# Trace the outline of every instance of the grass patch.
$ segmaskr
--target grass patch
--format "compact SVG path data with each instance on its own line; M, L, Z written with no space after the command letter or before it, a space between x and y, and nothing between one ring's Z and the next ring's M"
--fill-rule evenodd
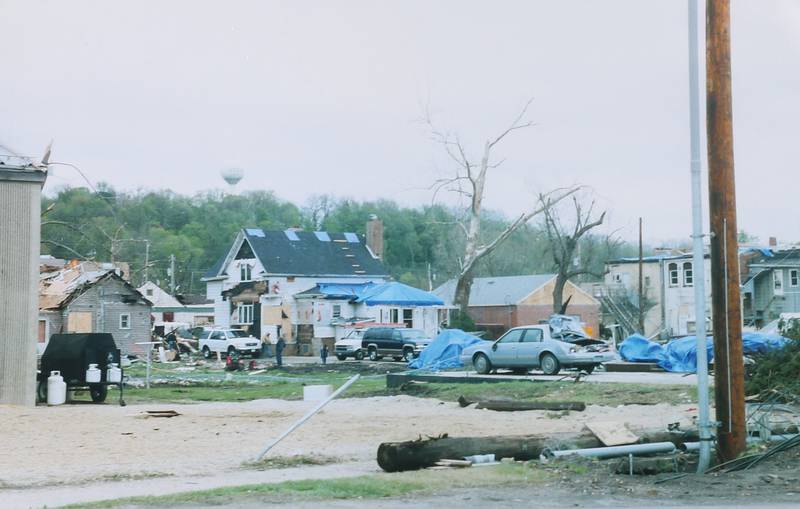
M100 509L124 507L163 507L172 506L195 507L208 507L235 503L284 502L288 503L309 500L333 500L362 499L373 500L408 495L412 493L423 494L439 493L443 491L468 487L508 485L520 485L550 480L555 474L551 471L526 467L520 464L502 464L497 466L455 470L435 471L426 470L393 474L380 474L338 479L290 481L279 483L229 487L164 496L151 496L133 497L71 506L67 509L87 508Z

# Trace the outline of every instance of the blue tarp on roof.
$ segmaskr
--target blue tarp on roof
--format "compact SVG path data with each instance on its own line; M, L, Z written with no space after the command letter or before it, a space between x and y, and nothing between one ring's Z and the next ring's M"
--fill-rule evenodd
M366 290L377 285L371 282L366 283L318 283L319 292L329 298L351 299L356 298L362 294Z
M458 329L449 329L442 332L422 351L418 357L409 363L409 368L414 369L425 369L433 371L438 371L444 369L461 367L464 365L460 360L460 354L466 348L482 341L481 339L466 333Z
M620 346L620 354L624 360L632 362L655 362L662 368L671 372L697 372L697 345L695 336L688 336L674 340L663 346L638 335L634 335L625 339ZM788 340L780 336L755 333L744 333L742 338L744 354L764 353L773 350L783 348ZM707 354L709 363L714 359L713 338L709 336L706 341Z
M419 306L440 306L444 305L443 300L431 293L397 282L389 282L365 289L363 293L356 299L357 303L365 303L370 306L378 305Z

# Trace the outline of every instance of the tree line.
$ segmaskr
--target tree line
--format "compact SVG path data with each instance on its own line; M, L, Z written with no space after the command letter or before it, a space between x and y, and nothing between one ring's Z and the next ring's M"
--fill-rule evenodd
M66 188L42 200L42 253L60 258L126 262L130 264L132 281L138 285L148 278L168 289L171 254L175 257L176 293L200 294L206 291L200 277L228 249L237 232L246 226L272 230L298 227L309 230L364 233L369 215L374 214L384 221L385 265L396 280L424 289L437 286L458 275L466 239L461 229L456 226L463 212L441 205L406 207L389 200L363 201L317 195L301 206L280 199L269 191L252 191L238 195L210 192L187 196L168 191L119 192L106 184L99 184L96 192L83 188ZM523 224L489 255L479 261L473 270L475 277L547 273L557 273L559 257L553 255L552 233L544 221ZM622 242L608 242L608 238L589 233L576 241L581 245L572 263L588 269L580 277L590 279L602 274L604 261L609 257L626 256L636 253L633 245ZM481 235L490 240L503 232L509 219L498 212L485 211L481 216Z

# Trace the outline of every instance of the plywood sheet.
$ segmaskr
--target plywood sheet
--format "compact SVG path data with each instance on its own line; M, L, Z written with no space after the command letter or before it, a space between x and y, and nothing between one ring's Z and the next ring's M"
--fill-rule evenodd
M586 425L589 430L606 446L626 445L636 443L640 438L632 432L625 423L601 421L588 423Z
M67 331L71 333L92 333L92 312L72 312L68 314Z

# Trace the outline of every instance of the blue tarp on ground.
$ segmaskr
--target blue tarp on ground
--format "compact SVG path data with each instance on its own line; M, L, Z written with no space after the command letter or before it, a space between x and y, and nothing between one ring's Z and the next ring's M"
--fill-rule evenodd
M619 348L620 354L624 360L631 362L655 362L662 368L671 372L696 372L697 364L697 345L695 336L689 336L673 340L664 346L653 342L639 335L634 335L625 339ZM743 333L743 354L763 353L784 347L787 340L781 336L756 333ZM709 363L714 359L713 340L709 335L706 342L707 353Z
M431 293L397 282L389 282L365 289L355 301L359 303L363 302L370 306L378 305L419 306L444 306L443 300Z
M458 329L449 329L440 333L429 346L424 349L416 359L412 360L409 364L409 368L416 369L424 369L434 371L438 371L444 369L462 367L463 365L459 358L462 351L466 348L474 344L482 342L480 338L466 333Z

